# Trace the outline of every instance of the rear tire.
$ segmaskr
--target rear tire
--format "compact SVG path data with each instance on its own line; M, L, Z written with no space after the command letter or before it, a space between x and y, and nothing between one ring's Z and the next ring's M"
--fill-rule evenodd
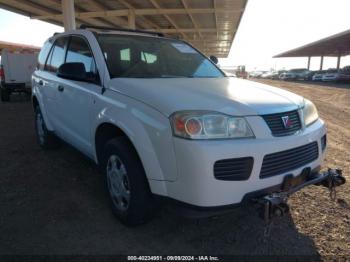
M105 145L101 164L105 174L106 184L110 198L113 212L122 223L128 226L134 226L145 223L153 217L157 208L156 202L150 190L147 178L141 162L136 151L133 146L126 137L119 137L111 140Z
M9 102L10 100L10 91L5 88L0 88L1 96L1 101L4 102Z
M37 139L38 142L41 147L46 150L50 149L54 149L58 147L59 147L60 143L59 139L51 132L47 129L45 122L40 109L38 105L35 108L35 128Z

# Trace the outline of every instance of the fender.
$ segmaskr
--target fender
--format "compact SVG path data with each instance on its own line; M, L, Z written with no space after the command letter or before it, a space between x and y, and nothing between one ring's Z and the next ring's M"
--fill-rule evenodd
M99 100L95 104L96 106L92 116L96 116L92 121L93 127L91 137L95 137L96 131L101 124L109 123L121 129L128 137L133 144L140 158L146 173L147 177L150 182L161 182L163 190L165 189L165 181L175 181L177 177L176 157L174 152L171 127L168 118L163 115L159 112L142 103L117 92L107 89L104 96L99 96ZM96 147L94 144L95 161L97 162Z

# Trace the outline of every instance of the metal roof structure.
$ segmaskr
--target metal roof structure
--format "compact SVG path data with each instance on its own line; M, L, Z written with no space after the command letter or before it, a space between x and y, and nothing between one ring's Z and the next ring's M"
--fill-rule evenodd
M317 41L303 46L274 56L274 58L291 57L298 57L329 56L334 57L345 56L350 55L350 30L345 31Z
M32 18L41 20L59 25L63 25L67 20L67 16L75 16L75 21L72 23L100 26L134 28L151 31L158 31L170 36L182 39L189 42L207 55L214 55L218 57L227 57L246 6L248 0L73 0L30 0L0 0L0 7ZM71 10L63 6L69 4L72 6Z
M39 47L34 46L30 45L21 44L8 42L4 41L0 41L0 52L4 49L11 51L17 51L34 52L39 52L41 48Z

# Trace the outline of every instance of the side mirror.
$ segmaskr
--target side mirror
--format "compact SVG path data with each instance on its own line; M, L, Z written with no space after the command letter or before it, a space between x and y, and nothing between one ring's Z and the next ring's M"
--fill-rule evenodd
M85 67L83 63L75 62L73 63L65 63L61 65L58 69L57 74L58 77L72 80L83 81L88 81L87 74Z
M210 55L210 59L213 63L218 64L218 62L219 62L217 57L212 55L211 57Z

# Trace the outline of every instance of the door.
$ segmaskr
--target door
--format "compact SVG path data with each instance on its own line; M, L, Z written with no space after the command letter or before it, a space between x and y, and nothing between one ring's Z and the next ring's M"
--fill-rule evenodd
M93 140L90 133L91 129L91 123L90 119L95 97L101 93L101 87L99 83L99 78L94 58L91 50L85 38L78 36L71 36L68 44L65 63L84 63L87 78L86 81L78 81L63 79L61 77L59 85L57 88L57 98L56 109L57 119L61 126L61 135L65 140L79 149L88 155L93 157L92 142Z
M47 117L47 119L52 127L54 132L59 135L60 131L60 124L58 121L58 117L56 108L57 106L57 91L59 84L60 79L56 75L59 66L63 64L65 57L66 47L69 37L59 37L54 43L46 60L46 62L41 61L45 58L39 57L39 71L37 74L39 77L36 84L42 95L44 107ZM44 65L41 64L44 63Z

